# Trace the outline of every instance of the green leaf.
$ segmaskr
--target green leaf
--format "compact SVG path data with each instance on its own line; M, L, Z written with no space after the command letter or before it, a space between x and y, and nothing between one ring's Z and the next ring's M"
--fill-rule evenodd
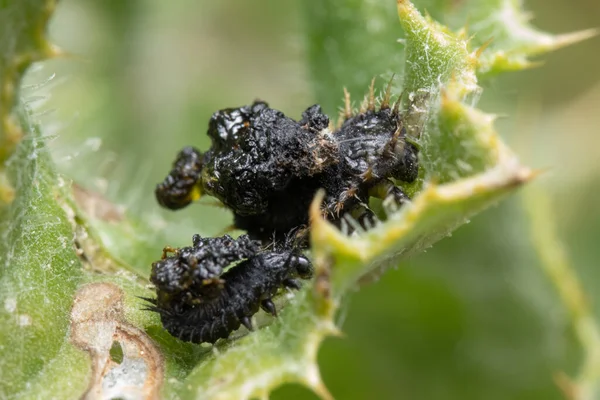
M333 116L342 103L342 90L345 86L352 95L363 96L372 78L379 75L397 71L405 62L401 44L396 41L403 34L397 19L394 1L367 1L361 0L339 1L329 1L311 0L301 3L305 8L305 20L310 72L316 97L326 112Z
M313 257L317 267L317 278L308 298L297 296L284 310L286 314L274 325L245 338L195 369L188 378L186 386L191 396L223 399L263 397L282 382L294 382L306 385L322 396L327 396L319 376L315 361L316 348L323 338L336 332L333 317L342 297L358 283L381 273L383 269L422 251L466 222L471 217L510 193L533 176L530 170L521 166L493 131L492 117L465 105L458 100L476 90L475 64L464 40L428 18L423 18L409 2L398 3L400 20L406 32L406 57L405 86L409 93L409 108L405 111L408 117L414 117L413 108L422 109L412 127L413 136L419 138L424 158L422 167L427 177L426 187L415 196L412 204L390 214L385 222L356 237L348 237L320 217L319 197L313 202L311 236ZM434 176L444 185L437 185L429 180ZM307 305L303 299L312 299Z
M20 115L21 126L26 135L7 164L7 173L14 185L16 196L14 201L2 210L0 253L0 305L0 354L2 377L0 381L0 397L10 397L23 392L31 395L38 389L42 393L48 388L43 385L56 381L61 383L53 388L53 395L61 397L72 397L85 388L84 378L87 373L87 360L80 354L76 354L65 341L69 323L68 317L76 288L82 278L82 270L73 245L73 227L62 208L68 195L65 182L57 176L46 146L47 138L41 137L39 130L30 124L28 115L24 110ZM70 370L76 378L71 386L57 378L65 373L64 365L70 365Z
M428 8L436 16L459 22L465 13L475 16L467 30L454 31L419 12L409 1L394 1L339 0L306 2L306 31L309 63L317 99L330 114L341 104L342 87L348 87L353 95L363 95L372 77L397 75L391 88L402 99L405 126L420 149L420 175L417 183L402 184L414 201L400 210L384 209L387 219L369 230L349 237L319 217L319 196L312 206L312 255L318 272L315 280L298 293L280 297L277 320L261 312L255 317L261 329L249 334L242 329L213 348L178 341L163 330L157 315L143 310L141 298L154 296L147 279L150 265L177 227L165 229L149 217L136 219L97 194L85 190L58 175L47 147L48 138L42 135L25 106L20 107L18 124L10 116L18 97L19 82L26 65L55 53L43 33L53 2L0 1L0 117L2 121L1 149L8 162L0 180L13 182L15 200L1 210L0 283L0 397L45 398L76 398L85 393L115 397L125 396L125 390L137 390L136 394L169 398L241 399L267 396L283 383L300 383L324 398L330 397L320 376L316 353L325 337L340 334L335 322L338 307L351 290L441 240L478 213L507 196L536 175L521 164L499 138L493 126L494 117L473 107L480 93L477 78L528 65L528 56L556 48L567 39L537 32L528 25L517 2L469 1L450 9L435 0ZM122 10L115 4L110 10L114 19L123 16L118 27L125 33L137 9ZM4 199L10 199L10 189L4 184ZM515 12L514 19L501 13ZM490 35L495 39L483 48ZM135 187L139 182L122 182Z
M10 114L17 101L20 87L20 81L26 69L32 63L53 56L56 52L44 36L47 23L54 8L55 2L51 0L28 0L18 1L2 0L0 4L0 165L3 165L14 150L15 146L23 136L23 132ZM0 166L0 202L10 202L14 196L14 192L10 185L3 167Z
M52 387L50 396L67 397L77 396L85 387L84 377L87 373L87 359L64 341L68 326L68 314L76 287L82 276L81 266L72 245L73 227L62 208L66 195L65 182L57 176L46 146L47 139L42 137L38 127L33 125L25 108L20 105L18 116L11 113L19 98L20 81L27 67L32 63L54 54L53 49L44 36L46 25L54 6L52 1L1 1L0 6L0 204L0 244L0 372L0 397L49 397L48 389ZM66 371L71 371L75 380L71 382L59 378Z
M406 113L408 119L417 114L416 121L409 121L409 130L420 142L420 157L423 180L422 187L414 197L412 203L396 212L391 212L385 222L356 237L347 237L320 217L316 203L312 212L312 248L317 260L335 259L335 265L327 267L332 269L332 287L339 297L360 280L374 272L378 274L385 268L422 251L466 222L471 217L502 198L534 176L529 169L521 166L494 131L492 117L464 104L460 100L476 90L475 67L465 41L429 18L421 16L411 3L399 0L398 7L401 22L406 32L406 56L405 87L408 92L409 104Z
M235 399L266 398L273 389L284 383L297 382L311 389L322 398L331 398L321 379L317 362L317 353L320 343L326 336L339 334L332 320L334 309L329 301L311 287L307 287L295 296L280 313L277 321L271 325L217 349L216 353L208 357L189 374L179 393L182 398Z
M531 57L552 51L587 39L596 35L598 29L589 29L571 33L556 35L545 32L533 26L530 22L533 16L525 10L522 0L470 0L458 2L440 2L436 0L422 0L415 3L430 11L436 18L455 29L460 29L466 35L470 36L470 43L475 48L481 48L478 60L477 72L481 80L504 72L521 70L538 66L539 62L531 61Z
M518 0L495 0L483 2L472 2L474 7L464 6L471 17L468 30L475 34L474 45L483 46L490 40L490 45L483 51L479 60L478 73L484 76L492 76L505 71L519 70L536 66L535 62L530 61L530 57L557 49L590 38L598 33L595 29L560 35L554 35L541 31L530 24L531 16L522 10L522 2Z

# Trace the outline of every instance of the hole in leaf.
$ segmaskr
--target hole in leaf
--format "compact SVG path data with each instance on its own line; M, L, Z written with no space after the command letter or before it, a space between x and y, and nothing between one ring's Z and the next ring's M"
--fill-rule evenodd
M109 351L110 357L112 361L118 364L122 363L124 357L122 348L120 342L116 341L113 341L111 348Z

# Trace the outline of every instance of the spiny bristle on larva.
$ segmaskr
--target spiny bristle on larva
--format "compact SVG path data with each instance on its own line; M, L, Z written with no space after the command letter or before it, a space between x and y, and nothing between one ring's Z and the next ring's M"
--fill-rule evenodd
M179 250L180 249L169 246L165 246L162 251L161 259L163 260L166 259L168 254L171 253L177 254Z
M335 132L337 132L342 126L345 120L345 115L343 111L340 111L335 126Z
M335 125L335 130L339 130L345 121L359 114L364 114L370 111L372 112L376 111L378 105L380 110L389 109L391 102L391 93L394 76L392 76L380 98L378 100L375 95L375 84L376 78L374 77L371 81L368 92L364 97L357 111L354 107L353 109L350 92L344 86L344 106L340 113L337 121ZM393 103L393 114L398 116L401 99L401 96Z
M394 103L392 109L392 115L396 116L399 120L400 117L399 112L399 110L402 97L403 96L399 96Z
M333 121L331 120L330 119L327 130L328 129L330 133L334 132L336 129L336 127Z
M275 305L271 299L266 299L261 302L261 303L260 307L266 312L270 314L274 317L277 317L277 311Z
M153 305L155 305L157 304L157 300L153 298L144 297L140 296L137 296L138 298L147 302Z
M385 146L384 155L392 157L396 155L399 151L401 154L404 150L404 141L400 140L400 136L402 131L402 123L400 122L396 130L390 139Z
M347 198L350 198L355 196L358 190L359 189L355 186L353 186L346 190L345 193L347 196Z
M374 172L372 166L369 166L367 170L362 174L360 176L363 182L367 182L372 180L376 178L378 178Z
M342 201L337 201L334 207L334 212L338 218L340 215L340 213L344 207L344 202Z
M352 186L341 192L340 196L339 197L339 201L340 203L344 203L349 199L356 195L358 188L354 186Z
M376 78L374 77L371 82L369 89L368 100L368 107L367 105L368 110L373 111L375 110L375 97L374 90L375 80Z
M254 330L251 319L246 316L240 319L241 324L245 326L249 331L253 331Z
M362 114L366 113L369 109L369 96L367 95L365 95L359 109L359 113Z
M390 104L391 93L393 78L394 80L395 75L392 75L392 76L386 87L383 98L380 105L380 109L388 109Z
M351 118L353 114L352 112L352 108L350 94L345 86L343 90L344 92L344 115L345 119L347 119Z

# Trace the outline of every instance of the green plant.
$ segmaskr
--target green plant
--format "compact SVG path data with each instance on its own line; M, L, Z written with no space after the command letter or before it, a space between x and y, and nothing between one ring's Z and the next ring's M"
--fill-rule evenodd
M149 396L160 391L164 397L229 398L265 397L280 384L297 381L326 399L329 395L319 375L317 352L323 338L341 332L334 319L342 300L352 289L427 248L534 177L536 173L520 164L494 131L494 117L473 107L481 92L481 83L502 72L532 67L529 57L589 37L592 31L556 37L531 28L517 1L472 1L450 6L438 1L418 4L451 25L455 31L420 13L409 1L398 1L399 26L393 2L341 1L311 1L307 6L306 29L308 56L317 99L330 114L341 104L339 88L346 85L352 94L362 96L373 76L396 74L394 93L403 97L408 128L421 149L421 178L406 190L413 195L414 204L388 215L386 222L356 237L348 238L313 213L312 254L318 274L315 280L286 305L278 320L254 333L218 346L216 351L178 341L161 330L157 316L143 311L139 296L153 296L147 281L150 262L156 259L167 236L147 234L154 228L149 220L106 203L102 213L97 204L105 201L73 184L56 170L47 141L17 89L23 73L30 63L57 54L43 34L54 5L52 1L5 1L0 7L0 77L1 161L5 162L0 179L3 193L0 296L4 307L0 317L1 393L23 397L77 397L86 391L120 396L123 385L136 385ZM576 301L571 307L578 322L583 321L583 342L592 352L578 385L582 398L592 398L597 377L595 352L597 329L584 304ZM565 298L581 296L575 283ZM403 50L393 39L403 30ZM566 260L560 269L570 274ZM136 185L131 178L125 185Z

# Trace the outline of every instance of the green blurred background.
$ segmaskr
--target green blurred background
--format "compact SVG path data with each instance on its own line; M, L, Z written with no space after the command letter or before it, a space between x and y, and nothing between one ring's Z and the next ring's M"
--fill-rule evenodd
M32 85L53 78L41 89L46 95L31 99L51 111L37 116L48 135L57 135L50 145L60 170L82 186L101 193L124 208L133 217L147 222L144 241L157 250L147 258L155 259L165 241L174 246L189 244L192 233L215 235L231 222L229 213L202 203L176 213L159 210L152 191L168 170L176 152L186 144L208 148L205 131L210 114L220 108L244 105L259 97L294 118L317 99L321 88L310 79L320 64L311 56L305 31L313 22L305 19L326 0L295 1L263 0L246 1L62 0L51 25L51 38L72 56L44 63L31 71L26 82ZM557 373L575 374L582 358L566 312L532 249L530 228L520 194L481 215L424 254L386 274L380 281L355 292L341 310L340 318L346 337L326 340L319 354L324 380L336 399L562 399L554 380ZM486 111L507 116L496 123L500 132L528 165L549 169L534 185L544 186L552 198L559 231L596 311L600 309L600 271L599 264L600 210L599 204L600 171L597 153L600 147L600 40L595 38L543 57L544 67L502 76L485 84L480 107ZM526 5L540 28L557 34L597 26L600 15L598 0L530 0ZM362 95L363 66L369 59L357 48L356 60L339 67L356 71L356 79L345 82L356 95ZM300 386L285 386L274 393L274 399L316 397ZM387 40L402 36L400 25L389 25ZM323 105L331 115L341 103L342 83L336 88L340 103ZM425 5L434 17L443 16L431 0ZM392 24L395 19L394 0L388 0ZM400 63L402 47L390 60ZM360 12L359 8L346 7L339 12ZM316 73L336 75L337 68ZM41 92L39 88L28 88L24 94ZM370 29L359 25L353 30Z

